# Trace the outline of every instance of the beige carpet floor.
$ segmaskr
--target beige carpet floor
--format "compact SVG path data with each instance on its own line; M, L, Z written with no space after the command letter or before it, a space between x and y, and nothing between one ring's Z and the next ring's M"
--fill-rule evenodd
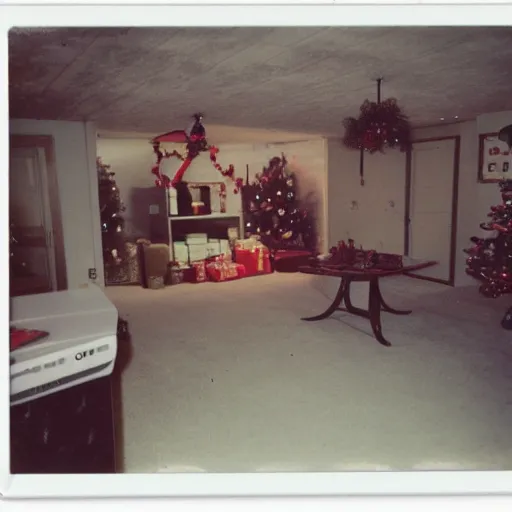
M498 325L510 298L484 299L474 287L456 289L404 277L383 280L383 294L390 305L415 310L408 318L383 314L383 332L394 346L386 349L372 337L369 322L340 312L321 322L301 322L300 317L324 311L335 286L325 278L294 274L275 274L225 283L185 284L160 290L147 290L137 287L109 287L106 292L130 325L134 355L123 375L124 447L125 472L215 472L452 469L512 469L512 331L505 331ZM365 290L355 288L356 303L365 303ZM319 291L329 282L327 293Z

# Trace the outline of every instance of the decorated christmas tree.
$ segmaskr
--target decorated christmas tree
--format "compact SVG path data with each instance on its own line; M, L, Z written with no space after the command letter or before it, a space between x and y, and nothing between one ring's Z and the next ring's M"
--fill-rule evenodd
M120 214L126 209L121 200L118 188L115 179L115 173L110 171L110 166L102 163L101 158L97 158L97 165L99 198L102 238L103 255L106 274L114 267L120 264L124 258L124 220Z
M464 250L468 255L466 272L470 275L481 281L480 292L487 297L495 298L503 294L512 293L512 180L504 180L499 183L502 199L502 204L491 207L489 215L490 220L480 224L481 229L493 232L493 236L484 238L472 237L473 247Z
M242 194L244 209L245 232L246 236L257 234L261 236L263 243L277 249L302 248L314 251L316 243L313 222L308 211L301 209L296 196L296 176L288 171L286 157L282 155L271 159L268 166L263 168L262 172L256 175L254 182L246 184L242 190Z

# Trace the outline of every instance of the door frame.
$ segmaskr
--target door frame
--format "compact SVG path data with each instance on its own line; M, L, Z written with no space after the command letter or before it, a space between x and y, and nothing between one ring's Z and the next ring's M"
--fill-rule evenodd
M10 134L10 148L35 148L44 150L48 188L49 206L52 223L53 244L55 253L55 267L57 291L68 289L67 280L67 273L65 257L63 231L59 192L55 157L54 140L52 136L48 135L32 135Z
M412 142L406 153L405 199L404 226L404 255L408 256L410 248L411 201L412 169L412 153L414 144L450 140L455 141L454 148L452 189L451 214L450 254L449 265L449 280L433 278L412 273L406 273L409 277L436 282L454 287L455 282L457 235L458 202L460 163L460 146L461 138L459 134L453 136L448 136L418 139Z

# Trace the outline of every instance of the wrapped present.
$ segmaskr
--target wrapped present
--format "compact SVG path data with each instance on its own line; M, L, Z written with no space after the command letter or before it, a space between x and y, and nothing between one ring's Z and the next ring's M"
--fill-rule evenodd
M198 245L203 245L207 243L208 242L208 238L206 233L190 233L185 236L186 243L188 246L195 245L200 244Z
M148 279L148 288L151 289L161 289L165 287L165 283L164 278L163 276L149 276Z
M206 272L206 268L205 261L204 260L200 261L190 262L190 267L184 269L183 272L184 281L190 283L200 283L205 282L208 280Z
M166 285L173 285L180 284L184 282L184 272L183 267L176 262L169 262L168 269L166 277Z
M174 252L174 260L180 264L180 266L187 266L189 261L189 250L187 245L183 242L174 242L173 246Z
M245 266L243 264L235 263L233 264L237 266L236 267L238 276L238 278L243 278L247 275Z
M212 281L217 282L243 278L246 274L245 268L242 264L234 263L222 256L220 256L206 265L206 269L208 276Z
M228 239L222 239L218 242L220 242L220 254L222 254L226 255L231 253L231 247Z
M250 276L260 274L272 273L272 270L270 260L270 253L267 247L257 241L252 249L239 248L235 248L236 263L241 264L246 268L246 276Z
M222 252L221 249L220 240L216 239L209 239L207 244L206 246L207 258L219 256Z
M190 262L198 261L202 261L208 257L207 248L207 244L194 244L188 246L189 258Z
M243 239L235 241L235 250L238 249L252 250L257 247L261 243L258 236L254 235L247 239Z
M108 266L106 269L105 278L107 285L136 284L141 284L141 259L138 245L130 242L126 242L124 248L124 257L121 262L117 265Z
M274 270L278 272L298 272L298 268L301 266L308 266L313 255L312 251L302 250L277 250L273 256L274 262Z

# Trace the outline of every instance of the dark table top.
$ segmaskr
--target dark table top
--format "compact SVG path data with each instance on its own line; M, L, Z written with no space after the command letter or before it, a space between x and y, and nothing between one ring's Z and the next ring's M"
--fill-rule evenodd
M389 270L381 269L363 269L355 267L325 266L320 263L318 266L302 266L298 268L300 272L308 274L320 275L345 278L349 278L354 281L368 281L372 279L377 278L410 273L416 271L424 269L437 264L436 261L415 260L404 256L403 261L403 267L398 269Z

